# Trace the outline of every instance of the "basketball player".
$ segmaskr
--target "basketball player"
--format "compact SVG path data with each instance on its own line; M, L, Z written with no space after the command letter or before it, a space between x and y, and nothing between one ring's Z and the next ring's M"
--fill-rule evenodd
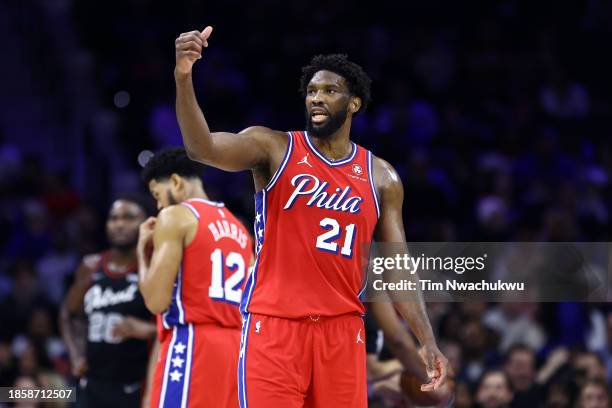
M244 226L223 204L208 200L201 178L201 165L189 159L183 147L157 153L145 166L142 175L161 210L157 218L150 218L141 226L138 250L140 273L140 287L149 311L159 315L164 330L158 330L160 346L150 399L150 407L238 407L237 381L235 368L238 361L241 321L239 306L251 256L251 239Z
M229 171L251 170L254 178L256 207L257 261L247 283L241 308L244 320L239 367L239 394L241 407L365 407L367 403L364 330L362 315L365 309L359 297L365 288L361 261L373 239L382 242L405 242L402 214L403 188L397 172L386 162L350 140L351 118L365 108L370 98L370 80L362 69L342 55L317 56L303 69L302 84L306 108L306 131L282 132L262 127L251 127L237 134L211 131L197 102L192 82L192 67L207 46L212 27L181 34L175 41L176 58L175 77L177 91L176 110L186 149L192 159ZM430 380L423 386L425 391L438 388L445 381L447 361L438 348L422 301L407 303L395 302L396 307L411 326L421 345Z
M68 291L61 308L60 318L62 335L69 351L73 375L81 378L78 405L84 407L139 407L142 392L141 385L145 377L149 341L155 337L155 326L138 289L136 248L139 226L148 216L145 201L135 196L116 199L112 205L105 226L110 247L106 252L85 256L76 274L75 282ZM73 321L84 311L87 320L86 351L79 346L83 340L78 331L73 329Z

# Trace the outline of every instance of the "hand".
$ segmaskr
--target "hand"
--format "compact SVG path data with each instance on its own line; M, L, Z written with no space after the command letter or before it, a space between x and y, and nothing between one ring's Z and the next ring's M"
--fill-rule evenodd
M81 378L82 377L86 374L88 367L86 359L84 356L79 356L71 359L71 371L73 376L77 378Z
M421 391L431 391L436 390L442 386L446 379L448 371L448 361L435 344L431 345L425 345L419 350L419 354L425 365L427 374L429 378L429 383L421 385Z
M175 41L176 62L175 73L183 75L189 74L192 70L193 65L199 58L201 60L203 48L208 47L208 40L213 30L212 26L208 26L201 31L192 31L180 34L180 35Z
M137 250L139 255L144 257L145 262L149 260L152 251L153 245L153 236L154 230L156 223L156 217L149 217L147 220L140 224L138 241Z
M570 354L567 348L563 347L559 347L550 353L550 354L545 364L547 366L551 366L555 368L561 367L569 361Z
M122 321L114 325L112 331L113 336L125 339L131 338L147 340L154 334L154 326L150 323L131 316L126 316Z

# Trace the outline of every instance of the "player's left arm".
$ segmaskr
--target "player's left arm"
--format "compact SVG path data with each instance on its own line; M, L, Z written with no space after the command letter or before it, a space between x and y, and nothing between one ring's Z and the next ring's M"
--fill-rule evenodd
M374 180L379 199L380 209L380 216L375 231L375 240L380 243L386 243L401 244L406 254L407 250L402 214L402 209L404 192L402 183L395 169L387 162L379 158L374 158ZM417 338L421 346L419 353L425 364L429 378L429 382L420 388L424 391L434 390L442 386L447 376L448 361L438 348L426 311L425 305L420 291L416 291L414 300L409 302L397 300L395 292L389 294L393 302L394 306L406 321ZM418 281L418 276L414 274L410 278Z
M161 313L167 309L171 302L173 287L182 258L185 238L189 223L193 221L185 208L176 204L161 211L157 218L151 217L141 224L139 232L138 252L139 272L139 287L148 309L155 314Z

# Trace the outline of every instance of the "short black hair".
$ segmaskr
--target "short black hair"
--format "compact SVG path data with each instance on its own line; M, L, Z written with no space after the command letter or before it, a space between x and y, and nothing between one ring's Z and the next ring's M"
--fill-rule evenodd
M131 192L126 192L120 194L116 196L112 202L113 203L117 201L126 201L135 204L141 208L147 217L154 215L156 213L154 204L150 196L141 193Z
M362 102L360 109L356 114L365 110L371 101L371 79L361 66L349 60L346 54L331 54L327 55L317 55L312 58L309 65L302 68L302 75L300 81L300 91L305 98L308 84L316 72L323 70L331 71L343 77L347 83L351 94L360 98Z
M507 350L503 358L504 363L508 363L513 354L517 352L525 352L531 354L534 358L534 364L535 362L536 354L534 350L529 347L525 344L521 343L515 343Z
M182 177L189 178L197 177L201 179L203 166L189 158L184 148L178 147L174 148L165 149L153 155L145 165L141 173L142 180L147 184L152 180L162 181L170 178L172 174L177 174Z

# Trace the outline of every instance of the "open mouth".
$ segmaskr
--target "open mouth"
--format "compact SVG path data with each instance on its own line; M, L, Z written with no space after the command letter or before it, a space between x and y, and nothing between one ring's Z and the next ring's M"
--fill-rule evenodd
M326 111L318 109L311 111L311 119L313 123L322 123L327 120L329 116Z

